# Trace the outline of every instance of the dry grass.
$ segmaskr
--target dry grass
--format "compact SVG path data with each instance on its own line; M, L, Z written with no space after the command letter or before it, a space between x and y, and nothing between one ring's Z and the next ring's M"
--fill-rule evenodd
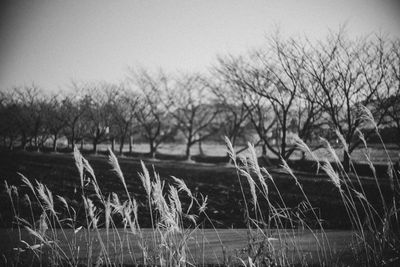
M129 262L136 265L155 266L182 266L205 265L204 256L194 255L188 244L195 239L200 253L204 253L205 239L197 236L203 225L197 221L199 215L204 216L212 226L212 221L207 212L207 196L194 194L180 178L172 177L172 183L167 184L154 169L150 171L142 161L142 170L139 176L147 198L145 203L139 203L130 191L116 156L109 150L109 161L111 168L116 174L125 193L122 197L114 193L105 195L99 185L95 172L87 160L75 148L74 153L75 163L80 175L82 210L77 210L62 196L55 196L43 183L33 182L21 174L22 183L31 191L22 197L15 186L4 183L10 201L20 242L12 257L5 260L10 265L21 265L29 260L29 264L87 266L97 265L116 266ZM255 148L249 143L246 156L237 156L230 142L226 138L228 153L235 168L242 192L247 224L247 246L238 254L229 254L215 228L215 234L224 254L222 264L229 265L261 266L270 265L287 266L296 263L303 265L309 264L298 238L299 230L309 231L316 246L316 262L322 266L346 264L332 248L316 208L311 203L301 183L286 162L282 161L282 167L292 178L302 195L302 201L294 208L289 208L284 197L284 188L279 188L268 170L259 166ZM353 241L350 245L352 255L352 263L356 265L379 266L393 264L400 261L399 215L399 172L395 168L388 152L386 152L391 190L391 196L383 196L379 180L373 171L380 202L372 204L364 190L362 181L356 172L351 178L345 171L336 152L326 140L322 140L334 163L325 158L321 168L330 178L341 198L354 232ZM150 232L139 225L138 209L147 209L152 228ZM320 158L311 151L303 141L297 139L298 146L316 159ZM371 169L374 169L367 143L363 141L365 157ZM22 216L20 209L22 200L28 207L30 216ZM270 199L271 188L278 192L278 198ZM343 147L348 147L343 138L337 133ZM124 226L123 232L117 227L119 220ZM25 236L26 231L34 242L28 242ZM78 220L78 213L84 213L84 220ZM39 210L41 215L38 220L34 213ZM86 247L81 249L82 237ZM249 198L245 193L248 188L250 192ZM364 138L359 131L360 139Z

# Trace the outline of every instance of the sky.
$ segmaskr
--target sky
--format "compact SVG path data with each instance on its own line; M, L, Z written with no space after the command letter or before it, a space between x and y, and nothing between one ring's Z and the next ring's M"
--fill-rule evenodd
M3 0L0 9L0 90L10 89L15 86L36 85L47 91L57 91L66 89L72 82L100 81L119 82L126 78L130 68L164 69L168 72L181 71L205 71L214 64L217 55L244 53L250 49L262 46L268 36L278 30L285 36L307 36L313 39L322 39L327 36L329 30L337 31L344 24L349 35L355 36L379 32L400 38L400 5L395 4L396 0L257 0L240 1L234 0L173 1L163 0L104 1L100 0Z

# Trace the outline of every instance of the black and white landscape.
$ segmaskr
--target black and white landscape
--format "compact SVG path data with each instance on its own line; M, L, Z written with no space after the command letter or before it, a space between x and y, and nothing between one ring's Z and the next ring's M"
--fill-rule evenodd
M221 1L18 1L5 1L0 10L0 227L0 265L9 266L369 266L399 266L400 257L400 19L395 1Z

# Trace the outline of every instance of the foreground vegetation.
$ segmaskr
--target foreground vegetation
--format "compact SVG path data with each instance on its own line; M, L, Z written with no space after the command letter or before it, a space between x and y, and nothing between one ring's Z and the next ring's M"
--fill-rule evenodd
M265 48L237 57L221 57L207 77L198 74L168 75L162 72L153 74L145 70L133 71L129 75L127 84L74 84L75 96L44 96L37 87L14 88L0 95L0 143L5 149L4 169L16 163L10 159L19 157L30 160L26 154L10 153L13 149L30 150L46 150L46 143L52 142L52 150L57 151L60 138L67 140L67 146L73 153L77 171L66 174L56 170L58 160L65 163L65 155L48 156L38 155L40 169L34 173L20 173L18 182L4 183L7 201L1 201L3 224L16 230L19 242L11 252L3 254L2 263L12 265L42 264L47 265L119 265L123 264L173 266L208 264L193 255L188 243L195 240L198 248L207 246L200 230L207 228L213 230L221 246L225 265L261 266L266 265L357 265L378 266L399 264L400 258L400 196L399 167L390 156L382 138L398 143L399 139L389 135L399 131L400 67L399 41L376 36L351 40L342 32L330 35L324 42L312 43L306 39L300 43L294 39L283 40L276 36L270 39ZM129 155L133 155L133 141L147 141L150 158L155 158L160 144L168 142L185 144L185 160L191 160L191 150L196 143L201 154L203 140L218 140L225 135L230 168L221 165L213 166L215 180L191 181L186 176L195 176L196 169L191 165L181 169L182 176L173 175L171 166L164 168L162 177L156 170L140 161L139 184L128 180L114 154L116 141L122 156L125 142L129 144ZM247 245L234 253L227 252L217 229L231 226L245 228L247 235ZM113 176L100 163L94 168L78 149L91 142L93 152L97 153L99 144L109 142L112 146L107 155ZM328 237L328 228L343 227L351 230L352 236L346 255L338 253ZM251 143L246 144L247 153L239 153L235 148L249 140L260 146L263 159L268 159L267 152L273 154L281 170L272 172L260 165L255 148ZM367 144L370 139L379 142L386 156L385 176L373 163ZM307 230L316 246L316 253L311 259L305 255L298 238L299 229ZM352 155L361 146L370 178L365 180ZM290 167L295 165L291 158L297 152L314 160L310 166L298 161L298 168L308 172L301 176ZM53 178L44 182L33 179L45 172L44 168L51 168ZM312 152L321 146L329 153L325 159ZM339 144L342 151L340 158L332 147L332 143ZM311 174L314 170L330 181L318 181L322 176ZM379 131L386 133L384 138Z
M123 193L105 193L88 161L75 148L74 157L79 176L79 186L76 190L83 204L76 206L68 198L54 194L43 183L32 181L20 174L23 183L28 190L27 194L20 194L22 188L4 183L14 215L13 225L19 233L20 243L6 260L8 264L26 264L30 262L53 265L62 264L74 266L81 265L117 265L129 262L138 265L182 266L203 265L202 261L190 254L189 240L196 239L200 247L208 245L197 234L206 224L218 234L217 227L207 209L209 198L199 192L193 192L182 179L174 177L164 179L154 170L149 170L142 161L139 177L145 198L140 200L129 190L128 183L114 154L109 150L109 163L119 182ZM399 216L399 174L390 158L388 162L389 191L383 191L382 181L375 175L372 180L379 199L371 199L362 180L357 174L348 174L334 151L326 140L321 141L336 161L324 161L319 168L327 174L344 208L345 217L350 222L353 238L345 258L332 249L324 223L315 204L306 192L303 184L284 160L282 167L295 184L301 197L295 207L288 204L284 188L279 188L279 182L267 169L259 166L254 147L250 143L247 157L237 155L227 138L228 152L237 175L245 218L245 226L248 230L247 246L239 253L224 256L224 264L253 266L274 265L286 266L296 263L302 265L310 265L310 259L305 256L299 243L297 229L308 229L316 246L316 254L312 261L318 265L341 265L346 264L375 266L394 265L400 261ZM147 214L149 231L143 228L139 211ZM306 152L314 155L302 140L297 139L297 145ZM135 251L125 248L133 238L136 244ZM87 247L83 249L78 246L78 238L84 238ZM338 132L344 150L348 146ZM26 230L31 237L32 242L27 242ZM373 171L375 166L370 161L370 166Z

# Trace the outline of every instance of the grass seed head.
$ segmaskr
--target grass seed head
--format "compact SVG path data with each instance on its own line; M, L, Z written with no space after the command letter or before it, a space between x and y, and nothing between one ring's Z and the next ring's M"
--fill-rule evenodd
M75 161L75 164L78 170L80 176L82 188L84 185L84 168L82 158L83 158L80 152L76 146L74 146L74 153L73 153Z
M233 146L231 142L227 136L225 136L224 139L227 147L227 151L229 156L235 164L236 160L236 153Z
M251 196L252 194L252 200L255 207L257 204L257 198L255 182L254 180L248 172L242 169L239 170L239 171L242 176L246 177L247 180L250 188Z
M329 142L329 141L322 137L319 138L325 143L326 147L328 150L328 151L333 158L336 163L341 164L341 162L336 152L332 147Z
M308 145L302 140L299 136L295 135L294 138L296 145L300 150L306 153L308 153L317 164L317 174L319 171L320 167L320 163L318 157L314 154L316 153L312 152Z
M151 180L149 172L145 165L143 161L141 161L141 164L143 173L139 173L139 177L141 180L143 186L145 190L148 197L150 197L151 193Z
M170 205L173 205L174 211L175 209L178 214L182 214L182 207L181 202L179 198L177 189L175 187L171 186L169 186L169 197Z
M191 190L189 189L184 181L180 179L175 177L176 176L171 176L171 177L176 183L178 188L178 192L184 191L189 197L193 198L193 196Z
M322 168L325 172L330 178L334 185L340 190L341 190L341 184L339 176L333 168L330 162L326 159L325 158Z
M108 157L110 165L112 166L112 169L117 175L120 179L123 184L125 185L125 179L120 167L119 163L117 158L110 148L108 148L109 157Z
M343 147L343 148L347 154L348 152L349 154L349 150L347 142L346 143L345 139L338 129L335 130L336 135L341 143L342 143Z

